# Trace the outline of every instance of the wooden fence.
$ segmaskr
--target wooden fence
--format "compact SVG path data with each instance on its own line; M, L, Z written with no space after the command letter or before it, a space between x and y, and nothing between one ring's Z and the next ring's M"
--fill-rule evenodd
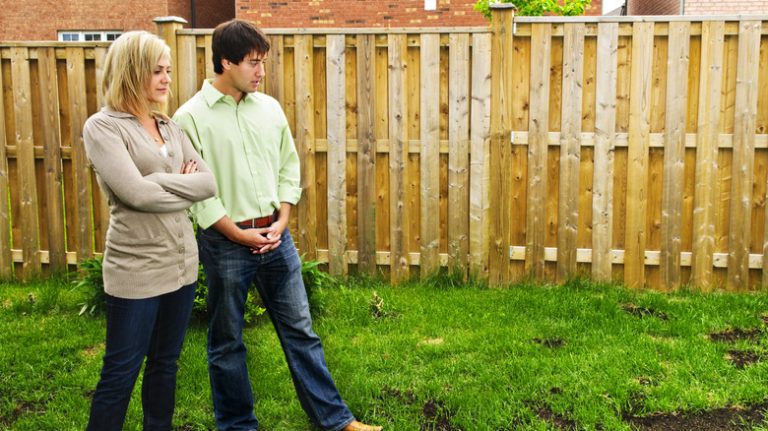
M671 20L635 18L513 18L512 9L496 8L491 28L328 30L268 30L271 47L263 90L283 103L302 159L303 196L291 224L295 239L307 258L326 262L332 274L383 271L396 281L444 268L478 275L496 285L529 277L559 281L580 275L666 290L688 283L703 288L755 289L768 283L765 200L768 177L768 32L764 17ZM58 271L102 250L108 214L82 150L81 129L84 120L102 104L99 83L107 44L15 43L0 45L0 192L10 196L0 202L0 242L0 276L30 277L41 272ZM161 22L157 32L172 46L175 75L171 112L213 74L210 59L211 30L186 30L179 22Z

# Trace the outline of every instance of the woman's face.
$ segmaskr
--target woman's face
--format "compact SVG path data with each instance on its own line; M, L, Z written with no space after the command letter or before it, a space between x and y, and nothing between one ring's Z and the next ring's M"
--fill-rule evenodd
M171 73L170 57L163 55L159 59L152 72L150 80L146 89L147 100L152 103L162 103L166 102L169 94L169 85L171 81L170 73Z

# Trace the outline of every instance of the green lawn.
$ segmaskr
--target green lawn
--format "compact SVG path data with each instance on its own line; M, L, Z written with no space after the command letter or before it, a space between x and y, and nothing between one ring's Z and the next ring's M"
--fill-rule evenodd
M519 285L504 289L453 286L441 281L395 287L355 279L344 286L313 291L316 330L323 339L327 362L344 398L360 420L383 425L387 431L453 430L478 431L570 429L629 430L632 420L659 413L689 413L725 407L752 410L753 416L734 414L734 429L768 429L763 417L768 395L768 294L680 293L666 294L573 282L565 286ZM104 321L101 317L78 316L81 294L61 279L33 284L0 284L0 430L83 430L103 355ZM246 330L250 369L257 401L256 411L264 431L312 430L298 403L273 329L264 316ZM204 323L192 322L180 363L176 423L178 430L214 430L206 366ZM135 390L125 429L141 430L139 392Z

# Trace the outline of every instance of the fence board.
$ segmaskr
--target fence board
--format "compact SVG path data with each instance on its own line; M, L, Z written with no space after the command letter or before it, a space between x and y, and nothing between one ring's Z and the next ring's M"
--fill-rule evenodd
M109 224L109 208L107 199L105 195L99 191L98 197L95 196L98 216L96 227L97 234L96 241L96 248L103 251L106 239L106 234ZM105 106L105 102L103 85L105 62L107 52L107 48L103 47L98 47L94 49L95 76L96 80L95 86L96 90L96 104L97 110ZM92 180L93 185L98 183Z
M376 180L375 176L376 168L376 146L374 117L375 103L374 85L375 73L374 63L375 59L375 39L373 35L364 35L357 38L357 103L358 109L357 118L358 154L357 162L358 200L358 267L361 272L374 274L376 270Z
M616 118L617 67L618 59L618 23L599 23L598 30L597 64L599 65L596 86L596 105L594 161L592 243L593 250L592 277L599 281L609 281L611 277L611 253L613 233L613 189Z
M558 219L558 254L557 277L561 282L576 275L576 255L579 209L579 188L581 152L580 142L582 119L582 95L584 68L584 25L579 23L567 23L564 30L562 100L560 156L560 173Z
M333 276L346 276L348 272L348 267L346 259L347 231L346 208L346 146L345 79L345 39L343 35L329 35L326 42L328 47L326 56L327 86L327 133L328 145L327 162L328 184L327 188L328 204L328 229L329 271Z
M682 214L684 183L685 152L684 147L688 84L690 24L686 22L671 22L669 30L669 37L666 108L665 138L662 207L662 227L661 262L661 288L670 289L679 286L681 281L680 264L682 229Z
M421 212L420 216L421 246L420 268L422 276L426 276L435 272L439 266L438 256L440 239L440 224L436 222L435 218L439 213L439 174L440 170L439 147L439 133L440 57L439 34L421 34L421 75L420 134L421 138L420 169L421 175L420 184Z
M728 277L727 288L734 290L748 288L749 272L749 253L752 197L752 185L754 178L754 135L757 104L761 22L757 21L741 21L739 31L738 60L737 72L735 117L734 122L734 138L730 210Z
M539 61L531 60L530 108L528 162L528 183L526 229L527 234L526 243L526 271L537 279L543 277L545 266L544 254L545 238L545 227L544 218L546 214L548 156L547 139L547 133L549 129L549 115L548 111L549 95L549 74L551 54L551 26L547 24L533 26L531 38L531 49L539 53Z
M493 14L492 21L491 57L491 99L490 118L489 179L489 210L488 275L490 283L496 285L508 282L511 275L507 247L510 240L510 202L501 197L509 195L509 166L511 161L510 136L512 125L513 94L512 89L514 65L519 64L514 58L513 52L514 34L514 11L502 9Z
M185 101L192 97L198 89L197 78L198 73L197 60L196 40L195 36L178 36L177 41L179 47L177 55L178 64L173 65L174 69L179 71L184 70L183 74L177 73L173 75L177 83L179 101Z
M633 23L632 55L630 91L629 124L629 138L627 176L626 238L625 242L626 256L624 266L624 282L631 287L639 287L645 284L644 255L646 243L646 217L648 177L649 139L650 126L653 41L653 23Z
M3 196L0 200L0 244L0 278L5 279L10 279L13 275L13 260L11 252L11 222L9 200L9 168L8 170L6 127L3 62L0 59L0 196Z
M449 177L448 201L450 204L448 210L448 243L449 267L466 274L467 269L469 246L469 143L470 121L470 54L469 49L470 39L469 34L450 34L449 61L449 72L451 77L449 84Z
M699 102L697 130L694 209L693 216L693 246L692 285L702 288L709 288L712 284L712 264L715 247L715 206L718 193L717 171L718 131L720 123L721 92L723 80L724 23L720 20L702 23L701 65L705 65L700 68Z
M390 198L390 239L391 261L390 273L392 283L399 283L409 278L408 237L408 224L406 218L406 190L408 183L406 165L408 158L408 146L406 125L407 113L407 88L405 55L407 51L407 40L405 35L388 35L388 75L389 95L388 130L390 146L389 151L390 186L389 194Z
M11 48L11 75L14 86L13 98L14 104L14 115L16 131L17 165L17 179L19 186L19 217L21 229L21 236L20 240L23 255L22 270L22 277L30 278L40 273L41 265L39 254L40 245L39 232L37 221L38 211L37 189L35 169L33 131L33 119L31 95L30 67L28 57L28 49L21 47Z
M469 196L469 267L472 274L481 278L488 278L488 248L489 240L488 223L489 201L488 191L490 179L489 172L489 140L491 97L490 89L491 85L490 67L491 63L491 41L488 35L472 34L472 67L471 71L472 81L471 94L470 161Z
M55 52L53 48L38 49L38 71L40 78L40 103L44 153L45 189L48 235L49 264L52 272L60 272L67 269L66 256L63 201L62 192L62 159L60 148L59 102Z
M301 176L302 198L297 207L298 217L298 246L307 260L315 260L317 245L317 211L317 197L315 171L315 146L313 53L312 36L300 35L295 37L294 58L295 82L295 117L296 125L294 130L297 150L301 159Z

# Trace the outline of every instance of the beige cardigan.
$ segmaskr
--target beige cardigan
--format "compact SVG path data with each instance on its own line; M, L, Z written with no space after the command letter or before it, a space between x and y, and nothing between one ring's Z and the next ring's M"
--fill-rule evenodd
M83 136L87 155L96 172L98 181L109 201L110 217L104 254L103 275L106 294L118 297L134 299L152 297L174 291L196 280L198 272L198 251L192 225L185 211L195 202L212 197L216 192L215 178L180 128L166 117L156 116L159 128L168 150L168 157L163 156L152 138L136 117L129 113L111 111L105 108L88 119L84 127ZM182 162L196 159L200 173L180 174Z

